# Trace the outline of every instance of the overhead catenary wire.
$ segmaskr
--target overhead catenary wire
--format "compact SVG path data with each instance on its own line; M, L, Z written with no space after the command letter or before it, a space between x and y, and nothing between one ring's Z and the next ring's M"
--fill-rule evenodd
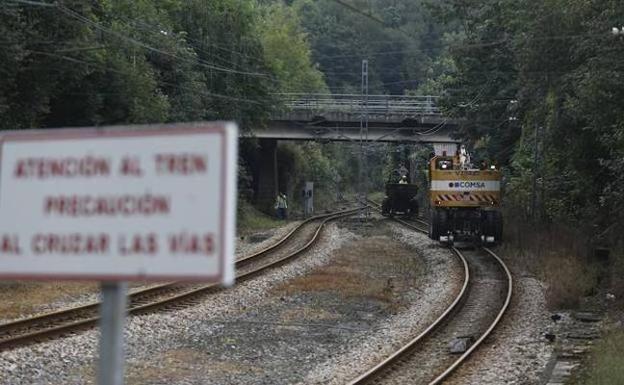
M115 37L119 39L153 52L179 60L193 63L216 72L220 72L241 75L256 77L272 78L269 74L257 72L246 71L225 67L215 65L199 59L194 60L177 55L174 53L168 52L148 44L132 37L122 34L86 17L75 11L59 3L49 3L25 0L8 0L18 4L55 8L65 15L82 23L90 26L102 32Z
M31 6L50 7L54 7L57 5L54 3L48 3L39 1L23 0L10 0L6 3L10 4L13 3L16 5L27 5Z
M212 42L190 38L187 34L184 38L185 42L195 43L197 44L191 44L194 50L205 53L224 61L229 61L221 56L217 56L210 52L206 51L203 47L205 45L216 48L221 51L230 53L244 58L253 60L259 64L263 64L265 60L264 57L256 56L247 54L228 48L222 46ZM156 34L161 34L164 32L157 28L140 20L127 20L125 21L141 26L140 29ZM232 65L240 65L230 61L228 62ZM202 45L201 49L198 45Z
M58 5L57 8L63 13L85 24L90 25L99 30L135 45L139 46L148 50L154 52L180 60L185 61L191 61L170 52L167 52L155 47L149 45L136 39L125 35L106 27L99 23L95 22L76 12L62 5ZM267 74L263 73L242 71L224 67L216 66L201 60L197 59L197 63L205 68L220 72L251 76L266 77L271 77Z
M401 32L407 36L412 38L415 36L401 28L388 26L383 20L370 13L366 13L353 5L346 2L342 0L332 0L336 3L352 11L377 23L386 28L394 29Z
M257 62L260 64L264 62L264 58L259 56L250 55L234 50L221 46L212 42L208 42L200 41L196 39L192 39L186 36L185 41L214 47L222 51L231 53ZM55 7L59 6L55 3L48 3L36 1L24 0L8 0L9 2L16 3L16 5L29 5L34 6ZM140 20L126 20L126 22L131 22L136 25L143 25L143 30L161 34L164 32L160 28L157 32L154 28L154 25L150 25ZM197 51L204 51L195 45L192 47ZM211 55L221 60L223 58L219 56ZM236 64L230 62L230 64Z
M51 52L38 51L34 50L28 50L31 54L43 55L56 58L78 64L88 65L103 71L107 71L123 75L129 75L122 71L115 70L109 67L102 67L99 63L91 62ZM206 96L227 100L251 104L261 105L262 101L236 97L207 91L199 91L199 94ZM198 92L197 90L176 84L160 80L157 80L159 84L162 84L175 87L175 88L189 90L194 92Z

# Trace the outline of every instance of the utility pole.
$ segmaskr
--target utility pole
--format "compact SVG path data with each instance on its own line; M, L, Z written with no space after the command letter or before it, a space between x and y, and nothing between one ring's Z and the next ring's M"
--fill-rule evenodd
M537 221L537 183L539 164L539 145L541 137L541 127L536 123L534 133L534 148L533 171L532 189L531 202L531 215L533 220Z
M359 168L359 180L360 212L360 218L365 218L368 216L367 203L367 193L368 185L366 171L367 170L366 143L368 139L368 60L362 60L362 84L361 88L362 96L362 110L360 124L360 145Z

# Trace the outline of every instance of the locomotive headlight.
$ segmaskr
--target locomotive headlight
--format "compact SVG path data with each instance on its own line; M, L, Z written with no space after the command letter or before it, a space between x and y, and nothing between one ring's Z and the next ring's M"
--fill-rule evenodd
M442 169L446 169L447 167L447 165L446 164L442 164L441 167Z
M490 169L492 170L496 170L496 166L494 165L490 165Z

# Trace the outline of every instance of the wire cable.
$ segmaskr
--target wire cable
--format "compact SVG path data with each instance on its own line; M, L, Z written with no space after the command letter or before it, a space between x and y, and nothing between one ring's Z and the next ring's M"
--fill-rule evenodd
M128 74L122 71L115 70L108 67L103 67L98 63L91 62L71 57L64 55L60 55L52 52L48 52L32 50L28 50L26 51L34 54L47 56L56 58L78 64L88 65L103 71L108 71L126 76ZM258 105L262 105L261 101L244 98L240 98L208 91L200 91L199 93L202 95L226 100ZM175 84L157 79L158 83L174 87L179 89L197 92L197 90Z
M132 44L157 53L183 61L194 63L194 61L187 58L181 57L173 53L167 52L147 44L134 38L125 35L104 26L74 11L69 8L59 4L55 4L56 8L61 12L69 17L74 19L84 24L89 25L103 32L116 37ZM243 71L214 65L201 60L197 59L197 64L214 71L234 74L267 78L271 78L270 75L263 73ZM23 2L27 0L19 0Z

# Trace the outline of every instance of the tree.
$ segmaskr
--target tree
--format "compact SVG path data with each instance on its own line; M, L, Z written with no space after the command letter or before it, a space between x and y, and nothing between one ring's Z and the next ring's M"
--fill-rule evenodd
M307 36L301 28L299 17L294 9L288 7L278 2L264 7L262 19L258 26L258 32L261 38L265 59L276 78L280 92L293 93L329 93L322 74L313 64Z

